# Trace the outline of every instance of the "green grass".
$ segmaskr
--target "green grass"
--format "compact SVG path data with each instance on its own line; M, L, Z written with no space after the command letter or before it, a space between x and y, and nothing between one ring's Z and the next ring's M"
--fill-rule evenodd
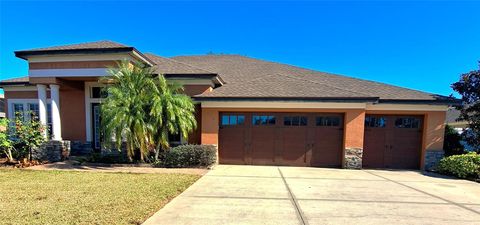
M0 224L137 224L141 223L161 208L170 200L179 194L196 181L200 177L197 175L173 174L140 174L118 173L47 171L33 171L14 169L0 169Z

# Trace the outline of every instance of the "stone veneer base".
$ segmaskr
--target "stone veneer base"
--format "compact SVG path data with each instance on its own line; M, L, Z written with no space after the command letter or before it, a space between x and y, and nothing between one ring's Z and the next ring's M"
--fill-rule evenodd
M360 169L362 168L363 148L346 148L345 151L345 155L343 168L348 169Z
M424 169L428 171L432 171L436 170L436 167L441 159L444 157L444 151L442 150L427 150L425 153L425 164Z
M70 155L71 145L70 141L63 140L61 141L52 140L45 142L43 145L38 148L32 150L32 159L52 162L56 162L61 161L67 159Z

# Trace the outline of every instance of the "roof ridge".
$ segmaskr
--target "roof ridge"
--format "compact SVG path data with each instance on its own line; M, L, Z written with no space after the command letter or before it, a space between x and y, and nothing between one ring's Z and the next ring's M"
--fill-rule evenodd
M155 57L160 57L174 62L180 64L191 67L192 68L198 69L212 74L218 74L218 73L207 70L199 67L195 66L182 62L181 62L177 60L172 59L172 58L160 56L149 52L145 53L145 55L149 55Z

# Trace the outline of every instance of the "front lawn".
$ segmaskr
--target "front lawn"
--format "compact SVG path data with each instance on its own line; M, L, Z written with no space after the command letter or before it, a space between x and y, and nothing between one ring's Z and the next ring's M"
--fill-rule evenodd
M118 173L83 172L47 171L31 171L15 169L0 169L0 224L139 224L161 208L170 200L179 194L196 181L200 176L196 175L176 174L140 174Z

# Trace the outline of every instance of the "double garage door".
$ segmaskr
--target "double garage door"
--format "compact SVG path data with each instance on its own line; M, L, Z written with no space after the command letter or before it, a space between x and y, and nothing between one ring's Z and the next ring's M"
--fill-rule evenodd
M422 139L423 121L423 117L419 116L395 115L366 115L365 126L363 166L367 168L385 168L408 169L419 169L420 165Z
M340 167L342 163L344 122L343 114L303 113L228 113L220 113L219 148L219 159L222 164L280 165L330 167ZM363 158L363 167L370 168L392 168L419 169L422 138L422 130L423 118L415 116L367 115L365 121L364 147Z
M220 163L227 164L279 165L310 166L335 167L340 167L342 162L343 128L343 114L326 114L306 113L302 114L294 113L220 113L220 119L219 142L219 155Z

